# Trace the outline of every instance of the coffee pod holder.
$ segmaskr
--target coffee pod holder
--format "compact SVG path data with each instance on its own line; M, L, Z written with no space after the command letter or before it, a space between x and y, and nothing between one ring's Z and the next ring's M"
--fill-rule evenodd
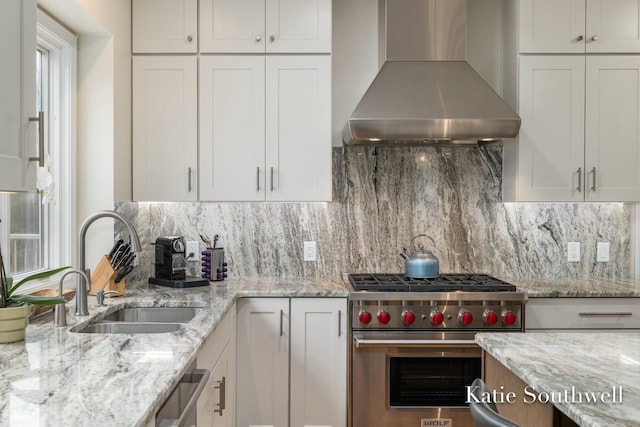
M222 281L227 277L228 265L224 257L224 249L220 246L215 248L208 248L201 252L201 266L202 277L212 281Z

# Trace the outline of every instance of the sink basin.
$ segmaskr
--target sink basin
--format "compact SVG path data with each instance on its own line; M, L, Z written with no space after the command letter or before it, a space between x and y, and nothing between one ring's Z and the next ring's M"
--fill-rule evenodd
M193 319L203 307L124 307L114 312L95 322L80 328L73 328L71 332L82 333L107 334L145 334L166 333L175 332L181 329L187 323Z
M195 317L202 308L198 307L125 307L106 316L102 320L102 322L159 322L182 323L187 323Z
M112 334L150 334L175 332L181 329L184 325L180 323L159 323L137 322L99 322L87 326L77 331L79 333Z

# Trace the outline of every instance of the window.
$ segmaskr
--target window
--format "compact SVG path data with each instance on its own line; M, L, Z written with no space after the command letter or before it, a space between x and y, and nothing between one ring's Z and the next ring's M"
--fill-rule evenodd
M0 218L7 223L2 229L9 235L0 235L7 274L17 279L37 271L71 264L71 252L75 227L74 184L73 180L75 140L75 91L76 37L49 16L38 9L36 64L36 95L37 111L44 111L45 139L45 149L50 160L52 178L54 183L51 203L43 203L43 196L37 192L6 194L0 195ZM35 284L31 287L42 287L44 284Z

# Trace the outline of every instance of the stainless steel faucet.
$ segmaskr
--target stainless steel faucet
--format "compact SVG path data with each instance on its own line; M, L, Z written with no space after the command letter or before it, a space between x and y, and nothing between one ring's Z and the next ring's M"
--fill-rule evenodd
M56 304L54 308L54 326L66 326L66 304ZM88 284L89 280L85 273L81 271L73 269L66 272L61 276L59 283L59 297L62 298L63 290L63 283L65 278L69 275L75 273L81 276L78 281L85 280L85 290L86 288L86 284ZM78 293L76 291L76 299Z
M75 316L82 316L88 315L87 288L90 284L91 275L90 270L86 266L85 239L87 231L90 225L98 219L108 217L119 221L123 223L127 229L131 240L131 252L138 252L142 249L139 238L133 226L125 216L117 212L105 210L94 213L87 217L81 226L79 234L78 246L79 256L79 269L85 273L87 278L87 283L82 287L82 280L78 280L76 296L76 307Z

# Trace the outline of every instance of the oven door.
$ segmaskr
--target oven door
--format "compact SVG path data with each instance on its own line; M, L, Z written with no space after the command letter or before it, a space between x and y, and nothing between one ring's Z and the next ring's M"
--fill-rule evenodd
M351 391L352 427L389 426L406 426L413 427L436 426L458 427L474 425L466 402L467 388L474 379L481 376L481 349L473 340L474 333L456 333L354 332L352 351L352 378Z

